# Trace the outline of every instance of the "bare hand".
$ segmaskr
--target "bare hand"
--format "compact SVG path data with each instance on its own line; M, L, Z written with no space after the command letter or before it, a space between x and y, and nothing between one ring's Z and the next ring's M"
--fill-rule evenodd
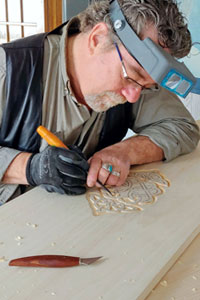
M130 161L128 153L125 148L123 143L117 143L117 144L107 147L96 153L89 159L90 167L87 178L87 185L90 187L97 185L98 187L97 178L101 183L105 184L105 183L109 185L118 186L122 185L125 181L129 173L130 165ZM114 171L114 174L111 173L103 168L101 167L105 163L112 165L112 171ZM119 176L114 175L115 172L119 173Z

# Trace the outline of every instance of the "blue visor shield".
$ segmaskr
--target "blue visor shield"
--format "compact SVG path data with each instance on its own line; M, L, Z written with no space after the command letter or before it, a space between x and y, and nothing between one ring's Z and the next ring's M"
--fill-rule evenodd
M162 86L171 91L184 98L186 97L189 92L193 88L194 82L188 79L190 78L185 78L182 74L178 73L175 69L173 69L169 71L169 72L164 78L161 83L161 87Z

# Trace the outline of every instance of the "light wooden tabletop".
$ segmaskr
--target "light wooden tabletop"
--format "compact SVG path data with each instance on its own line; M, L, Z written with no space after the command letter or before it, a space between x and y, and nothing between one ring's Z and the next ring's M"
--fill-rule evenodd
M146 300L199 300L200 298L200 233L198 235L191 244L178 259L172 267L160 281L156 287L152 291Z
M147 300L199 300L200 298L200 233L196 237L184 252L177 260L171 268L163 277L160 281L155 287L146 299ZM200 126L200 120L197 121L198 126ZM200 194L197 190L197 195L199 198ZM200 181L200 175L196 178Z
M200 160L200 145L194 152L188 155L182 156L168 163L160 162L134 168L138 170L147 169L145 170L157 169L170 180L171 186L159 197L157 202L152 205L147 205L143 211L129 214L124 214L93 216L92 212L85 195L74 197L52 193L48 193L40 188L36 188L13 201L6 204L0 208L0 299L27 300L45 300L54 299L63 300L67 299L74 300L125 300L141 300L148 296L147 300L177 300L193 300L200 299L198 280L200 276L199 236L185 252L180 259L180 256L200 231L200 211L199 188ZM38 254L57 254L86 257L104 256L101 260L89 266L81 266L72 268L56 269L8 267L8 263L11 259L24 256L36 255Z

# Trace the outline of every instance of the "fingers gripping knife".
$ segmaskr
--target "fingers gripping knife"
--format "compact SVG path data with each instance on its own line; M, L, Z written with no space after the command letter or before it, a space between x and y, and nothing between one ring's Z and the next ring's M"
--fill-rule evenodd
M47 129L43 126L39 126L37 129L37 133L45 140L46 140L49 145L58 147L62 147L68 149L69 149L60 139ZM97 181L108 193L112 195L108 188L106 188L104 184L102 184L98 179Z
M31 256L14 259L9 262L9 266L13 266L32 267L49 267L58 268L71 267L81 265L89 265L102 258L102 256L98 257L88 258L82 258L70 256L56 255L39 255L37 256Z

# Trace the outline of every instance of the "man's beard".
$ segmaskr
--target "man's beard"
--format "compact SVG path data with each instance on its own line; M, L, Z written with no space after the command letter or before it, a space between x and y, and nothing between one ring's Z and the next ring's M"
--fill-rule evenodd
M124 98L124 97L113 92L106 91L108 92L103 92L99 94L93 95L86 95L84 99L88 106L93 110L97 112L101 112L106 111L110 108L115 106L119 104L122 104L128 101Z

